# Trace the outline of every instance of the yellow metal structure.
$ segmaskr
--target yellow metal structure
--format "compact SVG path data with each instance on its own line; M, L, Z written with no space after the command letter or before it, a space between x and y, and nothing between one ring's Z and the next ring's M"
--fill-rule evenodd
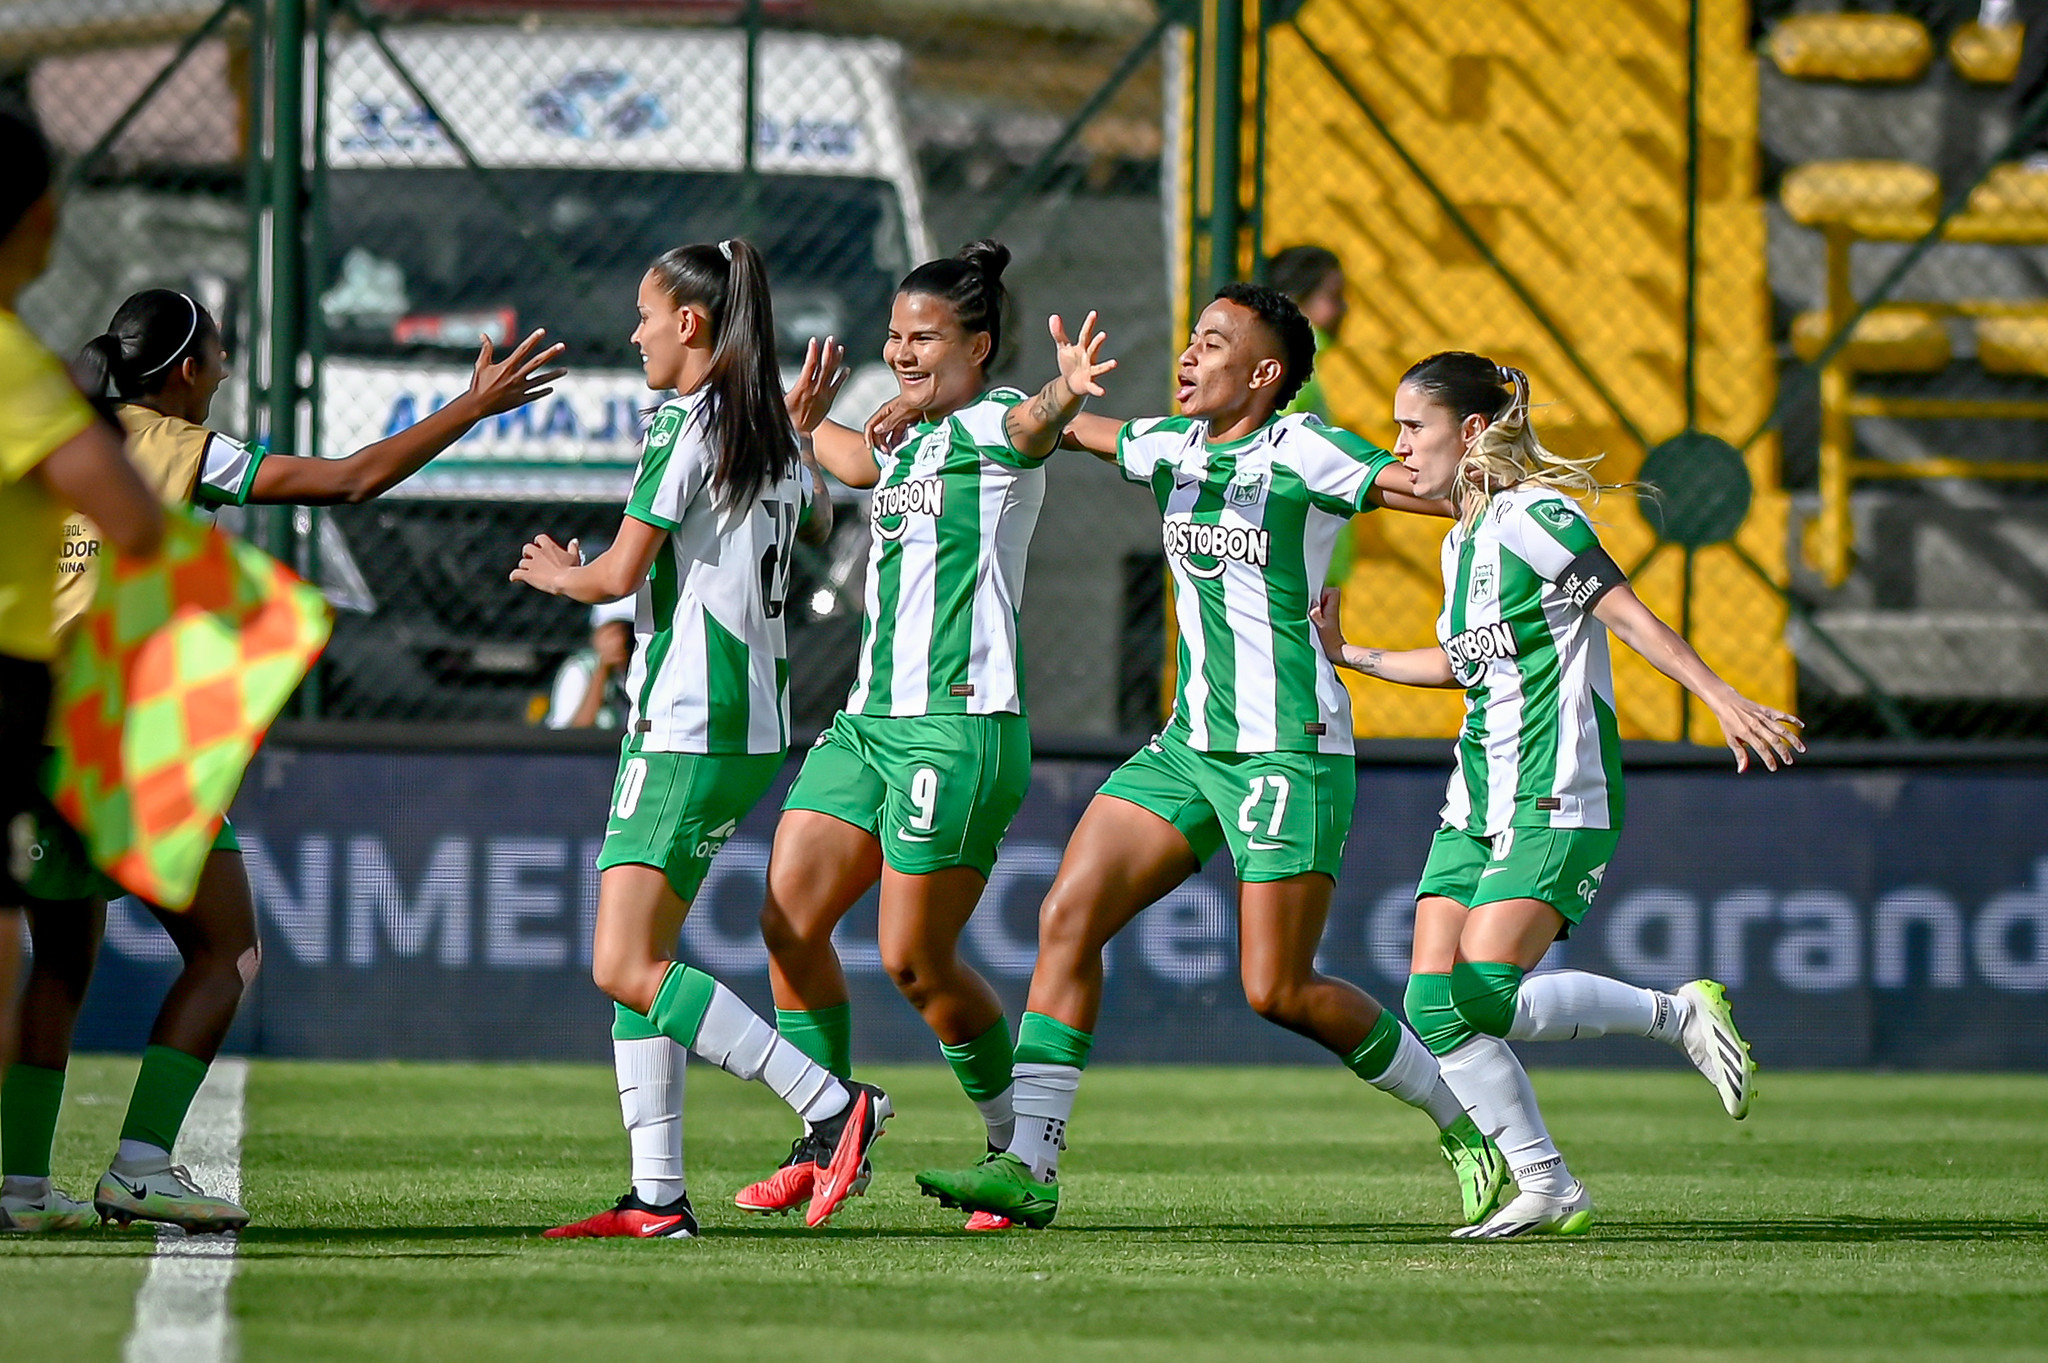
M1439 349L1471 349L1530 371L1545 441L1568 454L1604 453L1603 479L1626 484L1646 457L1630 426L1653 445L1686 429L1688 0L1579 0L1555 7L1500 0L1311 0L1265 37L1266 71L1256 70L1256 38L1247 40L1246 107L1265 89L1261 239L1265 253L1303 242L1330 247L1346 266L1350 318L1318 364L1336 418L1381 442L1392 442L1391 400L1402 371ZM1696 428L1738 443L1764 422L1775 396L1762 204L1757 191L1757 58L1747 45L1747 9L1737 0L1700 0ZM1635 588L1738 688L1773 705L1790 706L1795 688L1781 595L1723 544L1696 554L1687 604L1684 555L1669 548L1636 577ZM1443 521L1378 512L1361 520L1344 612L1353 638L1395 648L1434 643ZM1616 649L1614 677L1625 737L1718 741L1713 720L1697 705L1688 725L1681 690L1625 649ZM1401 688L1349 674L1360 736L1452 736L1461 722L1461 694ZM1746 451L1755 497L1734 542L1774 581L1786 580L1787 500L1779 488L1775 437ZM1360 110L1344 83L1368 97L1380 118L1563 334L1570 351L1553 339ZM1631 493L1620 492L1590 508L1614 557L1632 569L1658 546ZM1344 73L1336 80L1310 44Z

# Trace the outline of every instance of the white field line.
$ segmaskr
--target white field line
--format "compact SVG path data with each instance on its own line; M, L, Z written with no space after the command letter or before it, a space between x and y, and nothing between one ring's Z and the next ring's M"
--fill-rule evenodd
M133 1327L124 1347L124 1363L231 1363L239 1353L228 1306L228 1290L236 1268L237 1237L232 1233L188 1237L177 1227L160 1227L149 1271L135 1298ZM218 1058L193 1101L173 1157L189 1168L195 1182L211 1194L241 1200L241 1154L247 1062L242 1058Z

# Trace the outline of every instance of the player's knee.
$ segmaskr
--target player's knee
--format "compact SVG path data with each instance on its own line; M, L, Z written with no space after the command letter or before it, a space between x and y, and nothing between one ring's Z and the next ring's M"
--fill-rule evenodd
M1523 973L1519 968L1503 963L1472 963L1460 961L1453 966L1450 978L1451 1000L1458 1017L1476 1032L1497 1037L1506 1037L1513 1023L1517 995Z
M1092 947L1093 905L1087 895L1068 888L1063 880L1056 880L1041 905L1038 927L1041 958L1049 954L1070 956L1085 952Z
M916 946L896 947L884 943L881 948L882 963L885 971L897 989L914 1008L922 1009L939 991L942 980L947 973L942 962L929 951Z
M1256 979L1248 976L1243 981L1247 1003L1261 1018L1281 1026L1289 1026L1301 1020L1305 1014L1305 992L1298 981L1283 979Z
M1451 999L1450 982L1448 974L1416 973L1410 975L1404 998L1404 1008L1410 1028L1431 1052L1438 1056L1446 1055L1475 1035L1474 1030L1459 1015Z

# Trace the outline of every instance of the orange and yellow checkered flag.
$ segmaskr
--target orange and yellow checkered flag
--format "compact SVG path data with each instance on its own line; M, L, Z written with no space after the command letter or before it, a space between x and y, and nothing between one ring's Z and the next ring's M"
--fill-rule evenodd
M73 631L56 698L57 754L45 771L52 800L83 837L93 862L132 893L168 909L189 907L209 848L263 734L326 644L333 616L319 592L262 552L175 510L168 511L163 551L156 561L105 561L92 603Z

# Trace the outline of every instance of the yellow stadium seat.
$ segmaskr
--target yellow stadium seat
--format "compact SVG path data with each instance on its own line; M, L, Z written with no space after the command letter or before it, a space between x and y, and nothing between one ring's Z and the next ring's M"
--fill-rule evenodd
M1952 358L1948 330L1941 318L1923 308L1897 305L1876 307L1857 322L1845 355L1851 368L1864 373L1926 373L1942 371ZM1825 311L1802 312L1794 321L1791 340L1799 359L1811 362L1820 355L1831 331Z
M1987 26L1973 22L1960 26L1950 38L1949 58L1956 71L1966 80L1975 84L1998 85L2011 83L2020 60L2024 31L2022 25Z
M1857 14L1813 14L1789 16L1776 26L1767 43L1770 57L1783 75L1802 80L1833 80L1863 83L1901 83L1916 80L1925 72L1932 58L1933 44L1926 27L1918 21L1901 15Z
M1792 219L1808 226L1846 226L1863 235L1893 235L1902 229L1910 233L1914 223L1930 226L1939 203L1939 182L1933 171L1912 163L1880 160L1844 160L1807 163L1785 174L1779 198Z
M2048 172L2029 170L2017 162L1998 166L1972 191L1964 213L1958 216L1950 235L1963 238L2023 241L2048 240Z
M2048 316L2008 316L1980 318L1976 327L1979 362L1990 373L2048 377Z

